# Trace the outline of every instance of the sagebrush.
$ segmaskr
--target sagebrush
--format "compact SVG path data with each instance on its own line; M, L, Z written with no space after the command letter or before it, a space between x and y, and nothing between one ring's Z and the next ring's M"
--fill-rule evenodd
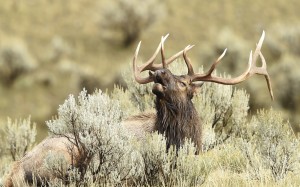
M99 90L89 96L84 89L77 98L72 95L59 107L57 117L47 122L48 127L51 135L67 137L82 153L88 159L79 167L70 167L65 164L64 157L58 154L54 155L49 154L45 160L44 167L50 172L56 173L57 178L47 182L52 186L114 186L118 185L123 186L216 186L221 185L230 186L251 185L272 186L277 185L282 186L300 184L298 180L294 179L299 168L299 144L292 131L289 122L284 120L279 113L271 109L258 111L255 115L248 115L248 108L249 96L245 91L228 86L218 85L211 83L205 83L200 91L193 101L203 122L204 128L204 152L200 155L194 155L195 146L188 140L177 153L172 147L167 151L165 140L163 136L155 133L147 135L144 141L138 141L124 130L120 124L123 119L133 114L152 109L150 88L146 87L142 89L127 78L128 90L116 86L110 95ZM1 166L6 166L0 171L2 176L8 171L5 162L14 160L8 153L10 141L4 140L1 146ZM29 132L17 130L20 134ZM33 138L35 134L33 128L31 135ZM26 150L24 145L18 149ZM26 120L26 124L30 124L30 119ZM4 124L10 124L9 120Z

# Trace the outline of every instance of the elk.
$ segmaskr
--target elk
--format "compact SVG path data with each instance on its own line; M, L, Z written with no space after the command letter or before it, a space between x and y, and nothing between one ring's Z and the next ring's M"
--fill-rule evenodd
M215 61L207 72L202 74L198 73L195 73L190 60L187 56L187 51L191 49L194 46L189 45L181 51L174 55L168 59L165 59L164 50L164 42L168 36L162 37L161 42L153 56L144 64L138 67L136 61L141 43L138 44L133 60L133 68L135 80L140 84L146 84L154 81L152 91L156 96L155 104L156 110L156 115L154 127L154 130L165 135L166 139L167 149L174 145L177 149L184 143L185 139L191 139L196 147L196 155L202 150L202 131L201 122L192 101L194 95L196 90L201 87L204 82L212 82L227 85L234 85L242 82L249 78L255 74L264 75L266 79L271 98L273 99L273 95L270 78L266 68L267 68L266 62L260 50L266 33L263 32L253 55L250 51L250 55L247 70L239 76L234 78L224 78L212 75L214 70L226 53L226 48L220 57ZM168 69L168 65L174 61L179 55L183 55L183 58L188 70L187 75L176 76ZM154 64L155 59L159 52L160 51L162 60L162 64ZM145 78L141 77L139 73L149 70L149 76ZM262 62L262 67L256 67L256 61L259 56Z
M190 139L195 144L196 150L196 154L200 154L202 147L202 128L200 119L192 101L195 92L202 86L204 82L214 82L219 84L234 85L239 83L256 74L265 76L271 97L273 100L273 94L265 60L260 50L264 39L265 33L263 32L253 55L250 51L250 55L247 70L239 76L234 78L224 78L212 75L214 70L226 53L226 49L219 58L215 61L207 72L202 74L195 73L190 60L187 56L187 52L194 46L189 45L166 60L164 53L164 43L168 36L161 37L161 41L152 57L147 62L140 66L137 65L137 59L141 43L138 44L133 59L133 72L135 81L140 84L147 84L153 82L152 92L156 95L155 103L156 113L145 113L135 116L130 117L122 122L123 126L130 132L139 139L143 139L146 133L157 132L165 135L167 149L173 146L178 150L182 145L186 139ZM48 137L20 160L14 163L11 171L4 183L5 186L12 186L20 181L24 180L32 183L34 171L38 171L39 178L37 180L41 185L43 181L56 177L43 170L42 165L45 158L45 153L49 150L55 153L59 153L63 154L69 164L76 167L80 162L81 158L78 157L76 147L73 148L72 155L69 150L72 144L66 137ZM173 74L168 68L169 65L181 56L182 55L188 70L188 74L178 76ZM162 60L161 64L153 63L160 52ZM256 61L259 56L262 62L262 67L256 67ZM143 71L149 71L149 75L145 78L140 75ZM33 168L32 163L36 163Z

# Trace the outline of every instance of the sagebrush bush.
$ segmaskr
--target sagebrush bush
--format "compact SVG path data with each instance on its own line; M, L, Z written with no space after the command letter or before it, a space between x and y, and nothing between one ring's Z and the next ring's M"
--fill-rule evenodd
M35 142L36 132L37 134L36 128L36 124L32 124L29 116L27 119L12 120L13 119L8 118L6 123L4 123L4 127L2 127L2 132L3 136L1 137L1 141L6 143L0 145L4 146L2 147L1 148L4 154L9 154L14 161L18 160L24 156L27 151L31 149Z
M72 95L66 100L64 104L59 107L58 112L58 116L56 119L46 122L49 129L52 134L65 137L77 147L80 156L83 160L80 166L76 172L77 174L70 179L72 181L75 179L75 182L85 184L90 181L81 181L91 175L93 176L95 182L101 184L116 184L120 183L128 177L134 175L135 159L131 157L132 148L130 143L128 134L120 124L122 117L122 113L119 108L119 104L116 100L111 100L107 94L103 94L100 90L96 92L92 95L88 95L84 89L79 95L77 101ZM59 167L60 165L61 159L50 158L49 159L51 164L47 167L57 170L55 160L57 160Z
M204 130L203 141L203 149L206 151L212 148L218 144L222 143L233 136L241 136L244 130L244 124L247 118L249 106L248 107L249 95L243 90L233 89L232 86L216 84L212 83L203 83L205 84L201 87L199 95L194 98L194 102L197 109L202 120Z
M250 121L248 130L252 135L249 140L243 139L241 149L245 155L247 159L248 164L250 168L249 171L253 171L252 175L257 179L261 179L264 170L268 170L272 175L275 181L282 179L290 172L292 172L299 168L299 142L296 138L291 128L289 123L283 120L282 116L277 112L271 109L267 111L264 110L260 110L257 115L252 117L251 121Z
M138 105L143 105L138 103L140 102L133 102L132 100L142 95L136 96L135 97L132 93L133 89L132 91L130 91L127 89L122 88L121 86L115 85L113 90L110 95L112 99L117 100L121 99L120 98L120 96L122 96L122 100L120 103L120 109L124 118L125 118L143 111L142 108L146 108L143 106L145 105L141 106Z
M0 123L0 142L1 140L0 147L0 186L2 185L3 179L2 177L6 175L9 171L11 162L18 160L24 156L33 146L35 142L36 132L37 134L36 128L36 124L31 122L31 118L30 117L23 119L13 120L9 118L5 121Z
M212 170L216 170L220 169L234 173L240 174L246 171L246 159L243 154L239 147L235 145L235 141L231 141L219 145L207 152L207 157L211 156L211 164Z
M211 169L210 164L207 164L210 159L202 159L202 157L194 154L196 149L195 150L194 144L187 140L177 153L173 147L167 151L165 138L160 134L155 133L148 136L145 142L139 145L139 150L141 155L143 172L142 178L134 183L139 186L198 186L202 184L205 180ZM144 146L145 143L148 146Z
M154 101L155 97L153 93L152 95L152 85L150 84L138 84L134 79L131 72L131 69L126 69L123 74L124 80L128 88L128 92L127 92L130 96L130 102L136 107L134 108L138 108L141 112L153 109L154 107ZM125 101L121 100L123 101L121 102L127 102Z

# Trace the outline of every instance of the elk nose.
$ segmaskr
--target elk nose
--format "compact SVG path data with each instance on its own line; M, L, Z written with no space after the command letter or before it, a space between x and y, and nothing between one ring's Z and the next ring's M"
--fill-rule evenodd
M165 77L167 73L166 70L162 69L158 69L160 70L156 70L154 74L154 75L156 78L160 78Z
M157 74L160 75L165 75L166 73L167 72L163 69L159 70L158 70Z

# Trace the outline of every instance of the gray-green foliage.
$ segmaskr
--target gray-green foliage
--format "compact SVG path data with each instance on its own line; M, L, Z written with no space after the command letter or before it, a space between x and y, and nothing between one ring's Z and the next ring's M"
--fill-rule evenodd
M64 180L64 177L69 173L67 173L69 165L68 167L68 163L69 164L65 159L64 155L60 153L57 153L53 154L49 153L46 157L44 163L44 167L49 171L55 176L59 179Z
M123 75L125 82L126 83L128 88L128 92L127 92L130 96L130 100L133 105L141 111L143 111L150 110L154 108L154 100L155 98L153 93L152 95L152 85L150 84L138 84L133 78L131 69L126 69ZM142 74L145 76L148 76L146 75Z
M2 142L6 142L3 146L2 148L3 152L7 153L11 156L14 161L18 160L24 156L27 151L31 149L35 141L36 133L36 125L31 123L30 117L26 118L28 119L18 120L13 121L12 119L8 118L6 124L5 122L3 130Z
M36 125L31 123L30 116L26 119L13 120L9 118L5 121L0 124L0 180L0 187L2 184L2 177L8 173L10 167L11 161L19 160L21 158L32 148L35 141L36 133Z
M137 97L141 98L141 95L134 95L132 91L134 90L132 88L131 91L130 91L119 86L115 85L114 89L110 95L112 99L116 100L120 100L120 107L122 114L124 117L125 118L138 113L140 112L139 106L138 102L131 101ZM133 84L132 85L133 87Z
M210 164L207 164L208 158L206 161L199 156L194 155L196 149L191 141L187 141L177 153L172 147L167 153L165 138L161 135L156 133L147 137L146 142L143 142L148 146L141 145L139 149L140 151L143 162L142 168L144 168L144 172L141 179L135 183L141 186L198 186L204 182L207 176L210 171Z
M98 91L92 95L88 95L84 89L79 95L77 101L72 95L66 100L64 104L59 107L58 112L58 117L55 119L47 122L50 132L53 134L66 137L77 147L79 154L83 159L81 168L79 168L80 172L76 170L72 178L81 180L92 174L94 175L95 181L100 184L107 183L116 184L135 174L135 158L131 157L132 149L128 139L129 137L124 129L120 125L120 121L122 117L122 112L120 111L118 102L110 99L108 95ZM50 157L48 160L55 166L46 166L56 170L54 159ZM84 184L89 181L80 181ZM60 158L56 160L60 163Z
M277 112L271 109L267 111L263 110L260 110L257 115L252 118L249 124L248 132L251 134L250 139L243 139L241 145L241 149L245 155L247 159L248 165L252 176L260 180L262 176L263 170L268 170L272 175L275 180L279 180L284 178L288 173L296 170L299 166L299 142L295 137L289 123L283 120L282 116Z
M243 90L235 89L231 86L212 83L204 83L199 94L195 97L194 102L197 109L202 120L204 134L203 139L203 146L204 150L208 150L230 138L232 136L240 136L244 130L244 125L246 121L248 113L249 105L248 107L249 95Z
M194 155L196 148L195 150L194 144L189 141L185 141L188 142L184 144L181 148L178 153L178 155L176 158L176 166L170 178L174 180L174 184L177 186L198 186L203 183L211 170L211 160L202 158L203 157ZM171 186L173 186L172 184L171 182Z
M165 176L170 170L174 163L174 152L170 150L169 154L166 154L167 149L166 148L165 139L161 135L155 134L147 137L146 142L147 146L140 145L142 146L140 148L142 157L144 164L144 177L142 177L141 184L143 185L158 186L163 184L164 182Z

